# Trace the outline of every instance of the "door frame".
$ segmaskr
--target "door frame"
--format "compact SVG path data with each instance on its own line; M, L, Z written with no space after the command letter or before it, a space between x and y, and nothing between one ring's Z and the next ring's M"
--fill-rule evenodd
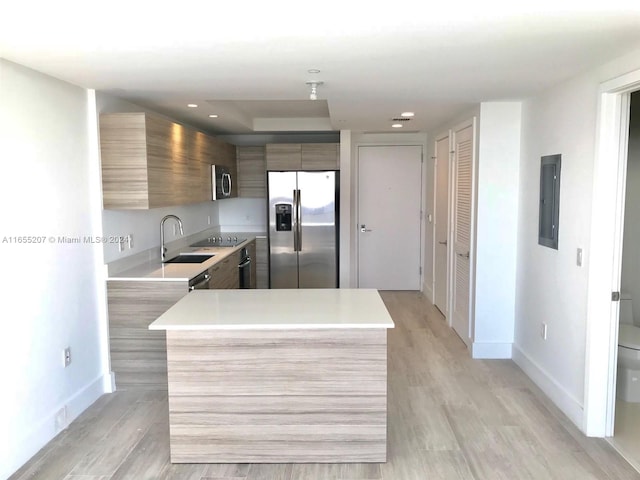
M425 137L425 141L386 141L356 142L354 146L355 160L352 171L353 179L351 195L352 202L355 206L353 213L354 240L355 272L353 272L356 288L359 288L359 251L360 247L359 222L360 215L359 196L359 179L360 147L385 147L420 146L422 150L421 158L422 162L421 196L420 203L421 212L420 219L420 255L419 264L423 268L419 282L420 291L424 291L424 280L425 276L423 259L425 258L425 242L421 240L426 238L426 228L425 224L426 198L425 192L426 180L426 170L424 161L424 157L427 145Z
M450 129L435 136L433 141L434 149L433 203L434 207L434 220L437 219L438 204L437 191L437 170L438 166L437 151L437 145L439 141L448 138L448 154L447 158L448 166L447 193L447 218L448 222L447 231L447 246L451 247L452 237L452 168L452 129ZM444 316L449 326L451 326L450 304L451 288L451 265L452 261L451 248L447 248L445 290L446 288L446 300ZM432 282L433 302L435 305L436 263L436 243L438 240L436 234L436 224L432 230L432 247L431 251L432 261Z
M583 430L588 436L612 436L614 431L619 308L619 302L611 300L611 292L620 291L623 231L630 93L640 89L640 69L600 84L596 129L596 143L591 224L591 250L588 281L584 397Z

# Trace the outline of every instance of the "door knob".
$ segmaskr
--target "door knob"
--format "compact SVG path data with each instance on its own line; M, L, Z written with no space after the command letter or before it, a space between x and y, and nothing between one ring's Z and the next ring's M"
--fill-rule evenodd
M360 227L360 231L363 233L369 232L373 231L371 229L367 229L365 224L361 224Z
M470 252L466 252L465 254L461 253L457 253L458 256L464 258L469 259L470 255Z
M446 240L444 241L439 241L438 243L442 245L447 245L447 241Z

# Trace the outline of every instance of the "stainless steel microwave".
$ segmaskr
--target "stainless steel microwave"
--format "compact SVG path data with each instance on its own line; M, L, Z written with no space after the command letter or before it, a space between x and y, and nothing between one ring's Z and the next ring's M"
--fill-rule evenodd
M232 180L230 171L227 167L216 165L211 165L212 193L212 200L217 200L230 197L232 189Z

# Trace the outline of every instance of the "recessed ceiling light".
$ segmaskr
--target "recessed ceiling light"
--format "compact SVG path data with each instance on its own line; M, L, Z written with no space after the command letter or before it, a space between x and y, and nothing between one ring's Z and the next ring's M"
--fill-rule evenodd
M218 115L216 114L210 114L209 117L212 118L218 118Z
M412 117L416 114L413 112L404 112L400 114L402 115L400 116L405 117Z
M312 74L316 74L321 72L320 71L319 69L310 69L309 68L308 73Z
M190 108L197 108L198 106L197 104L189 103L191 104L186 105Z
M392 124L392 127L395 128L402 128L403 126L402 124L396 123L397 124Z

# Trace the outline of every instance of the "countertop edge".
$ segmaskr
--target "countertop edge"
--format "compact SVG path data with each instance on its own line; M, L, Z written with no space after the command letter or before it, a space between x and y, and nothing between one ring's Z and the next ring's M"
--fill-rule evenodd
M214 325L210 324L200 325L172 325L158 326L150 325L148 330L183 331L214 330L240 330L244 331L249 330L317 330L338 329L342 330L349 329L387 329L396 328L393 322L390 324L296 324L294 323L286 324L258 325L260 324L232 325Z
M214 247L224 249L224 253L215 253L212 258L199 264L168 264L157 261L153 261L142 264L120 272L117 274L107 277L106 281L138 281L161 282L188 281L241 249L252 241L256 240L257 235L247 235L247 240L234 247ZM184 268L192 268L193 270L188 274L176 274L176 276L153 276L156 271L172 265L180 265ZM136 275L127 275L127 272L142 270L149 269L148 273ZM204 254L207 252L204 248L188 247L193 249L190 253L202 250Z

